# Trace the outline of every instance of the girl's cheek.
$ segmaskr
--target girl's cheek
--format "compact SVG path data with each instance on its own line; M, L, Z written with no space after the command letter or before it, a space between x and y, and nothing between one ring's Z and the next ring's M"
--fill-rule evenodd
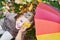
M16 29L20 29L20 27L16 26Z
M16 29L20 29L20 25L18 24L16 24Z

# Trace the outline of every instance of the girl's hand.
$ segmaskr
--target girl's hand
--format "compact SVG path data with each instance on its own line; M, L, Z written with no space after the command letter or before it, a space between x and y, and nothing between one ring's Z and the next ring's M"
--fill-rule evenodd
M21 27L19 31L22 32L23 32L28 28L26 27Z
M15 40L23 40L23 37L21 37L25 35L22 35L23 33L27 28L25 26L24 29L22 26L18 33Z

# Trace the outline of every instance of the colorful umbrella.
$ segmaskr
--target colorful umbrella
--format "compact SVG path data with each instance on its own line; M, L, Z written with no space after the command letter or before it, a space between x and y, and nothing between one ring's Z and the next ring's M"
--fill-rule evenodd
M43 3L39 3L36 9L36 13L34 18L35 20L35 24L36 34L37 40L60 40L60 15L58 11L59 10L56 10L52 7L49 5Z

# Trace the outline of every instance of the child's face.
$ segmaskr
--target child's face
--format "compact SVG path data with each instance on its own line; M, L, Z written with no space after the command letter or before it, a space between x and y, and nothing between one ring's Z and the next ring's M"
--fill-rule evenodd
M16 28L19 29L20 29L24 22L27 21L29 21L23 16L19 17L16 21Z
M23 26L25 27L25 26L29 26L30 25L30 19L32 18L33 14L29 12L28 13L24 13L26 14L20 16L16 21L16 28L19 29ZM29 24L29 25L28 25L28 24Z

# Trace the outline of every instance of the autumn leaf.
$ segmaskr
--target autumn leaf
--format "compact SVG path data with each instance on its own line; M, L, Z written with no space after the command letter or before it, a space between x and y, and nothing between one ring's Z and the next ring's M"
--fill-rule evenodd
M33 7L32 3L29 8L28 7L29 11L31 11Z
M38 2L42 2L42 0L37 0Z

